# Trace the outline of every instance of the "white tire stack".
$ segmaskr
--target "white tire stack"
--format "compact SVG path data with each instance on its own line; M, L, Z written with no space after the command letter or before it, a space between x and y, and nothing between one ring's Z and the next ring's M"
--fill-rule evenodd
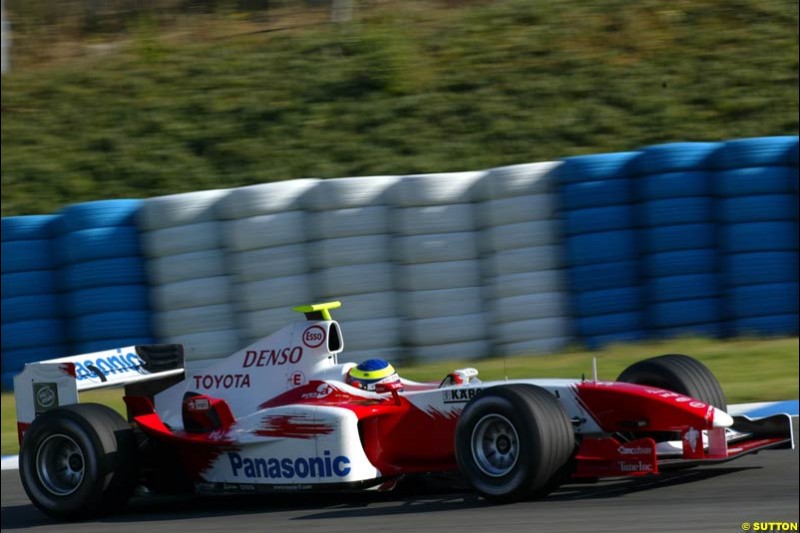
M147 259L146 267L151 286L150 295L155 333L159 342L183 344L187 361L213 359L227 356L241 348L234 320L230 279L227 274L225 255L223 248L223 228L216 214L219 203L229 194L229 190L212 190L157 197L143 201L139 216L143 252Z
M476 212L474 202L476 190L485 172L462 172L404 177L393 192L394 218L394 258L398 265L397 281L404 318L403 340L411 349L411 356L418 360L470 359L491 355L481 281Z
M303 209L305 196L316 187L318 180L303 179L254 185L235 189L219 204L218 214L223 221L223 241L229 273L233 282L232 298L241 346L245 346L274 332L301 317L290 309L294 306L312 303L313 294L309 272L307 235L308 215Z
M394 268L391 255L391 226L389 194L399 180L393 176L374 176L322 180L306 197L306 204L309 209L309 232L308 257L313 273L314 301L339 300L343 307L332 312L333 318L340 322L344 343L344 351L341 360L358 362L377 357L396 361L401 355L401 324L394 285Z
M552 352L561 348L569 341L567 298L564 280L565 274L562 267L556 193L552 171L559 163L544 162L491 169L482 181L479 194L484 201L478 206L482 229L481 246L485 259L486 284L494 355L511 355Z

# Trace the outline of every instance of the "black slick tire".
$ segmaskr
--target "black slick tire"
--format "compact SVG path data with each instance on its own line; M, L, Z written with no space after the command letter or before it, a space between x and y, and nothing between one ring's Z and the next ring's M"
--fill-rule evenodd
M19 472L24 489L35 506L52 517L64 520L79 520L113 512L123 507L132 494L137 480L137 445L132 429L119 414L107 406L89 403L62 406L39 415L25 433L19 457Z
M573 427L558 399L548 391L540 387L521 384L511 384L485 389L465 407L458 424L455 436L456 457L461 473L469 484L487 499L500 502L511 502L544 496L557 487L563 477L559 474L574 453L575 439Z
M720 409L727 410L727 403L720 384L712 372L699 361L689 356L680 354L667 354L634 363L620 374L616 381L656 387L685 395L696 399Z

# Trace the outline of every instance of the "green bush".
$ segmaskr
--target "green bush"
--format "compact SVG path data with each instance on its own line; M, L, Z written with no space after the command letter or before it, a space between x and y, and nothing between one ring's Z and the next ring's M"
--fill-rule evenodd
M99 198L136 197L298 178L468 170L587 153L626 150L649 144L681 140L710 140L798 133L798 4L790 1L722 0L664 2L649 0L634 3L617 0L558 2L501 0L449 8L422 2L394 2L361 9L356 22L345 26L325 24L287 30L199 40L179 39L145 17L126 25L127 38L106 54L14 69L2 82L2 215L50 212L65 204Z

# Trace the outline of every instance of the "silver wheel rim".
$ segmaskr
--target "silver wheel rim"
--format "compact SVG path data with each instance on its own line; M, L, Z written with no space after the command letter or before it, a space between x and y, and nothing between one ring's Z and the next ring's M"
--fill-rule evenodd
M79 487L84 477L85 469L85 459L83 453L78 445L71 437L61 434L55 434L46 438L38 448L35 461L36 473L43 487L52 494L59 496L66 496L76 491Z
M519 439L516 430L511 422L504 416L497 414L488 414L479 420L473 430L471 440L471 448L474 461L480 470L485 474L492 477L500 477L509 473L517 463L519 455Z

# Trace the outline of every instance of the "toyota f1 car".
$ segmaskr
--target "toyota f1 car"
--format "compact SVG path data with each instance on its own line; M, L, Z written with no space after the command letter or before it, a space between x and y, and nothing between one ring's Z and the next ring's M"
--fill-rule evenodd
M654 475L665 469L722 462L765 449L794 446L790 418L783 414L760 420L728 416L723 392L713 374L697 360L683 355L664 355L632 364L615 382L581 379L534 379L480 382L474 369L456 370L441 383L425 384L401 379L366 390L349 385L345 378L355 365L337 362L344 345L341 326L329 315L338 302L294 308L306 317L200 371L185 372L181 345L138 346L30 364L15 379L22 484L33 503L45 513L61 519L83 518L120 509L138 487L145 493L186 490L217 493L271 491L389 489L402 477L435 473L456 473L488 500L511 501L543 496L570 479ZM124 384L127 420L105 405L77 403L79 391Z

